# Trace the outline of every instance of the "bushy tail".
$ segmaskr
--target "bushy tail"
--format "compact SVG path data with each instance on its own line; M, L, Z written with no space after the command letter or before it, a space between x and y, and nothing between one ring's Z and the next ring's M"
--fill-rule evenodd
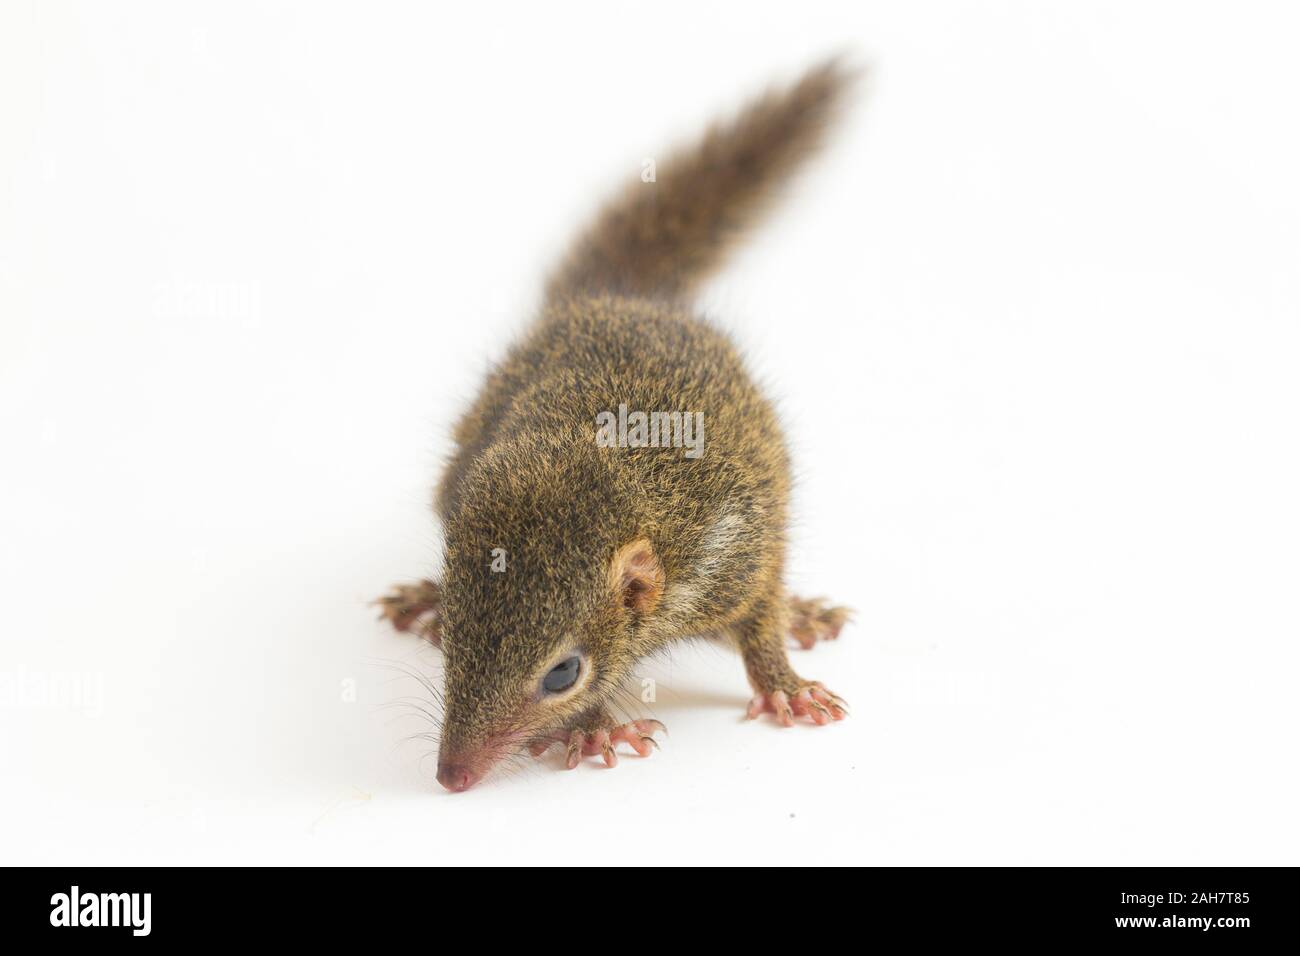
M590 227L578 237L547 287L548 300L574 292L611 292L632 295L686 298L720 266L732 244L760 217L781 185L822 142L827 129L856 73L833 59L812 70L790 88L769 94L746 107L733 121L713 126L697 144L656 164L656 182L635 181L602 210Z

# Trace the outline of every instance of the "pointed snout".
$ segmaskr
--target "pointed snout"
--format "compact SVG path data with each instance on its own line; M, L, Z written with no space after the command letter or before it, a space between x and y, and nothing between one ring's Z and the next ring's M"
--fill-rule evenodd
M467 763L459 761L444 761L440 759L437 774L437 781L450 792L462 792L470 788L482 778L483 772L472 767Z

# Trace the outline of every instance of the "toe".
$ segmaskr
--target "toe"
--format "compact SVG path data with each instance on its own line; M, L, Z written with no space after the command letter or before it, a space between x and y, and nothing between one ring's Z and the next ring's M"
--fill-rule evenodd
M769 698L772 707L779 721L783 727L792 727L794 723L794 714L786 694L782 691L775 691Z
M658 732L667 733L666 726L660 721L656 719L642 719L632 722L631 726L636 730L639 735L653 738L653 735Z
M800 716L807 716L818 725L826 724L832 720L830 712L823 704L814 698L810 689L806 688L797 693L791 702L793 711Z
M616 728L610 735L611 745L621 741L627 742L640 757L648 757L658 745L653 736L655 728L660 730L663 726L659 721L643 720L628 723Z
M824 708L834 720L840 720L847 716L848 710L847 703L819 684L811 688L811 694L814 700Z
M578 731L573 731L570 737L566 752L566 768L571 770L577 767L582 755L585 739L585 735Z
M588 735L586 739L586 744L583 751L586 756L602 756L609 767L616 766L617 758L613 751L609 733L603 729Z

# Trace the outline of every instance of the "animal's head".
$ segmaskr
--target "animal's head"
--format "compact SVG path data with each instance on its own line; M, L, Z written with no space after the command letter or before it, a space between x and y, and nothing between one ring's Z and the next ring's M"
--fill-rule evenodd
M651 542L614 517L621 503L610 498L600 473L538 474L534 468L511 469L508 462L489 460L471 478L476 487L446 525L446 559L443 583L444 716L437 780L451 791L467 790L499 760L558 732L587 711L604 705L644 652L637 638L664 591L664 572Z

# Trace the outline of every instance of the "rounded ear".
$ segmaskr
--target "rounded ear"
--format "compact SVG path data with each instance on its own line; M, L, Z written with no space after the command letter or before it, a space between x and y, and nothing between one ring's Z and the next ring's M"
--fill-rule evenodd
M661 565L649 540L645 538L639 538L619 548L612 560L610 570L610 584L616 602L628 609L643 615L651 613L661 598L664 587L664 577Z

